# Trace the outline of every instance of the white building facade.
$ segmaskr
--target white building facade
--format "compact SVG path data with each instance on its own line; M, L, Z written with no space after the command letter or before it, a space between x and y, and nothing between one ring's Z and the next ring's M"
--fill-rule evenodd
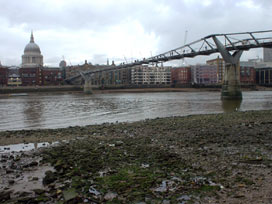
M131 69L131 83L137 85L146 85L165 84L170 84L171 82L171 67L158 67L140 66L136 66Z

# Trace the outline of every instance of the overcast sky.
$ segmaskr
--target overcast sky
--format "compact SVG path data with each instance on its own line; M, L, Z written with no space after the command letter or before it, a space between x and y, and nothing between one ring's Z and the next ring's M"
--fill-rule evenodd
M272 30L272 0L23 0L0 0L0 60L3 65L20 65L24 47L29 42L31 30L33 30L35 41L39 46L44 57L44 64L50 66L57 66L63 57L69 65L83 64L85 60L94 64L105 64L108 58L119 62L136 58L149 57L183 45L185 40L185 32L188 31L186 43L191 42L210 34L263 30ZM262 49L255 49L243 54L242 59L262 57ZM215 56L199 57L185 60L189 63L204 63Z

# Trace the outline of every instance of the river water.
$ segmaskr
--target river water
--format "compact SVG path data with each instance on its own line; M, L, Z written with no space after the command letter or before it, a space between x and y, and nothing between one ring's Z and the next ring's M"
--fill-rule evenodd
M241 111L252 110L259 110L272 109L272 91L252 91L248 92L243 92L243 101L238 103L231 101L227 103L223 103L220 99L220 92L184 92L150 93L121 93L105 94L85 95L81 93L65 94L66 93L34 94L30 94L26 96L0 96L0 131L9 130L30 129L61 128L71 126L81 126L93 124L99 124L107 122L122 122L143 120L149 118L176 116L182 116L195 114L218 113L227 112L235 110Z

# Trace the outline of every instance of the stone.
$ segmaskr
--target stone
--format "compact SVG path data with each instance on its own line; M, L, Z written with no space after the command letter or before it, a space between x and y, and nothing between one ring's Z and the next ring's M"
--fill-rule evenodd
M7 169L6 172L7 174L14 173L14 170L10 169Z
M70 188L70 189L63 191L63 196L65 201L69 201L76 198L78 195L75 189L74 188Z
M34 181L38 181L40 179L37 177L33 177L32 180Z
M45 177L43 179L43 184L46 185L53 183L56 179L56 178L55 174L51 171L50 170L45 172Z
M0 194L0 201L3 202L1 201L6 201L10 199L10 193L11 195L12 191L1 191Z
M110 192L106 193L106 195L104 197L105 200L110 201L111 201L118 196L117 194L112 192Z
M8 182L11 186L12 185L16 182L13 180L8 180Z
M43 189L34 189L33 192L34 190L35 194L40 195L44 193L46 191Z

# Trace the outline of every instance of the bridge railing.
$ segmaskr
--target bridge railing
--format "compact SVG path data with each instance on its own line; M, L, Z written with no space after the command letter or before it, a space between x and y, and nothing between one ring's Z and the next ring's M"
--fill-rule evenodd
M158 55L154 56L150 58L146 59L146 62L163 62L176 59L181 59L187 57L194 57L200 55L209 55L218 52L217 47L214 42L213 37L215 37L222 42L226 49L230 51L239 50L247 50L251 48L262 47L271 47L272 41L272 30L265 31L247 32L240 33L218 34L210 35L198 40L177 48Z

